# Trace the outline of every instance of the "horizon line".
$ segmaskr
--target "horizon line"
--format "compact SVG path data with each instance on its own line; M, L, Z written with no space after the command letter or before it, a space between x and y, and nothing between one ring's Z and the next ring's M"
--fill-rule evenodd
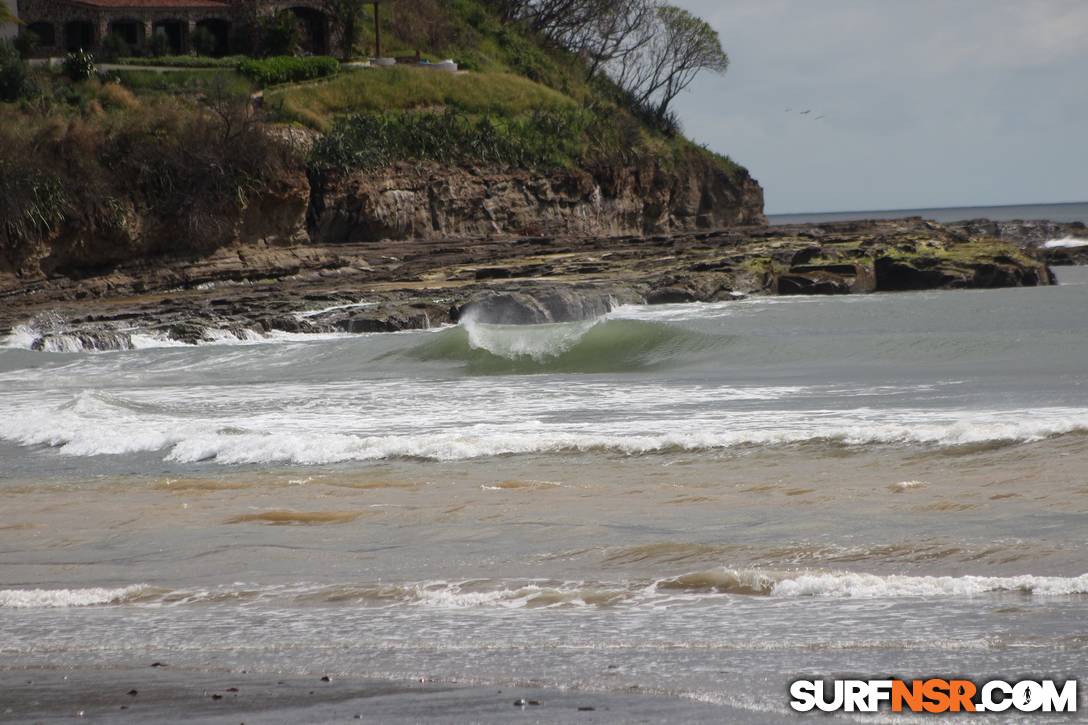
M1058 206L1088 204L1088 200L1082 201L1041 202L1006 204L989 204L961 205L930 207L913 207L878 209L867 209L816 211L784 212L765 212L766 216L802 216L842 214L877 213L891 213L917 211L943 211L959 209L989 209L1009 207Z

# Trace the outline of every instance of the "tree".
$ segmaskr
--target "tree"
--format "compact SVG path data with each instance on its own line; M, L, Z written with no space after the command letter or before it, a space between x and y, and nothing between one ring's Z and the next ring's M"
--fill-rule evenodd
M699 73L706 70L721 74L727 71L729 58L721 46L718 34L708 23L681 8L666 5L656 8L656 27L652 39L620 64L612 63L613 78L630 96L635 104L652 111L657 120L664 120L674 99L691 84Z
M293 55L299 43L301 34L298 25L298 20L290 10L282 10L274 14L261 16L258 21L259 49L261 55L267 56Z
M339 31L342 60L350 60L359 39L364 20L365 0L325 0L325 10Z
M587 64L587 79L592 79L601 68L613 63L621 63L644 48L654 37L656 13L657 6L654 0L603 0L591 21L583 27L581 41L577 50L584 58Z
M198 55L209 56L215 54L218 44L216 37L209 29L203 26L198 26L192 33L190 39L190 44L193 49Z

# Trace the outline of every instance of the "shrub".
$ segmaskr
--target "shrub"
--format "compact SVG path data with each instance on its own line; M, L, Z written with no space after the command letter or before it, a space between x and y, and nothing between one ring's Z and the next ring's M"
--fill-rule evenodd
M145 40L144 54L153 57L158 57L167 56L171 50L169 40L165 34L160 32L155 32Z
M339 71L340 65L336 59L325 56L318 56L301 58L289 56L279 56L263 59L248 59L238 64L238 71L263 86L314 79L334 75Z
M13 42L13 45L18 52L21 58L28 59L32 57L37 49L40 45L40 39L38 35L31 31L27 30L22 30Z
M280 56L293 54L300 42L300 34L297 17L289 10L284 10L272 15L261 16L257 21L258 49L258 54L262 56Z
M123 37L116 33L111 33L102 40L100 51L100 57L104 60L111 62L121 57L130 55L131 50L128 44Z
M77 237L115 235L116 244L106 245L93 253L108 256L110 261L124 259L133 244L158 244L150 252L164 251L179 240L195 249L210 250L230 239L240 209L297 165L291 150L262 130L247 94L233 94L229 86L212 90L204 106L169 97L143 102L138 112L74 115L62 111L45 117L9 106L0 108L0 257L17 264L20 256L34 250L23 242L52 234L65 227L80 231ZM120 227L129 208L139 208L147 217L146 236L136 239ZM123 98L107 85L100 89L99 100ZM94 89L94 83L80 85L86 92Z
M10 42L0 42L0 100L7 101L14 101L31 96L36 88L31 76L29 66Z
M215 35L205 27L200 26L195 29L190 38L191 45L197 54L205 56L213 55L217 49L217 41Z
M81 81L86 80L95 75L97 70L93 55L82 50L69 53L64 60L64 71L68 78L74 81Z
M98 99L104 106L114 108L129 110L139 107L140 103L132 91L116 82L108 82L103 85L98 94Z
M361 113L343 119L336 124L331 132L316 142L310 160L317 169L366 169L382 167L403 160L424 160L447 164L480 162L525 167L561 166L578 158L584 149L585 132L592 120L582 111L538 111L524 117L504 119L489 115L476 118L448 109L445 113L415 112L393 113Z

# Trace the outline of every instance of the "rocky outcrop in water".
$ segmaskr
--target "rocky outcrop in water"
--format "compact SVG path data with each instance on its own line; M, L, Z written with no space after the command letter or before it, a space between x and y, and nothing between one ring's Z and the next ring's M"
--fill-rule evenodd
M949 228L968 236L986 236L1015 244L1029 251L1054 266L1088 264L1088 226L1081 222L1062 223L1040 220L993 221L981 219L949 224ZM1046 246L1048 242L1052 243L1062 240L1072 241L1070 245Z
M1013 245L987 237L973 237L932 222L904 220L745 228L671 235L483 238L465 241L443 239L314 245L278 246L262 243L221 250L199 258L135 259L101 274L76 277L62 276L0 287L0 336L17 330L26 345L44 349L119 349L146 342L142 336L188 344L225 337L245 339L284 333L363 333L432 327L457 321L470 310L489 323L536 323L595 317L616 304L731 300L745 295L848 294L904 290L1047 285L1054 281L1048 266Z

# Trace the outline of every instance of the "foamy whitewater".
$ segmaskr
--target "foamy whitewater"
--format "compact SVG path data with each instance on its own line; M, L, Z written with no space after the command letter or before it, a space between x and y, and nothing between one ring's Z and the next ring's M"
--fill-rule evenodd
M538 326L492 325L470 316L460 326L399 334L238 336L210 331L205 344L190 346L120 329L131 350L88 351L78 336L54 333L46 350L30 350L38 331L17 329L0 351L0 668L121 668L157 660L194 671L239 670L503 686L532 684L621 694L635 690L725 705L752 722L778 722L787 710L786 683L802 675L969 674L976 679L1032 674L1080 677L1088 654L1088 273L1063 268L1060 287L821 298L746 299L712 304L621 307L598 319Z

